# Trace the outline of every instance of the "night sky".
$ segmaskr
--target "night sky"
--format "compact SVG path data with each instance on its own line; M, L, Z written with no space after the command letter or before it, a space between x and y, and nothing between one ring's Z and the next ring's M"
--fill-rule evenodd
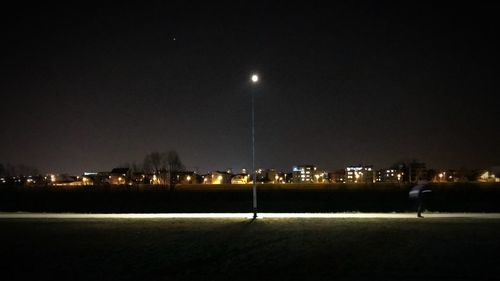
M203 5L185 1L164 1L156 6L147 4L106 6L82 2L71 4L60 3L3 7L1 14L2 28L0 138L0 163L25 164L38 167L41 171L78 174L88 171L105 171L126 162L142 162L146 153L176 149L187 168L201 171L251 168L251 93L255 93L256 135L256 161L258 167L290 170L293 165L310 163L329 171L353 164L373 164L377 169L386 167L401 159L415 158L434 168L487 168L500 164L500 94L498 89L499 55L497 10L486 4L426 4L419 1L387 2L328 2L254 1L208 2ZM253 71L260 75L261 82L255 88L248 82Z

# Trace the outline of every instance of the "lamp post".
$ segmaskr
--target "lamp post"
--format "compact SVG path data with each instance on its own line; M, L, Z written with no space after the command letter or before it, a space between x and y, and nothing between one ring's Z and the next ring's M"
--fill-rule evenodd
M251 97L252 101L251 103L252 111L252 161L253 183L252 191L253 195L253 219L257 218L257 200L256 179L255 157L255 129L254 122L255 124L254 101L254 90L252 89ZM256 84L259 80L259 78L257 74L253 74L251 77L252 84Z

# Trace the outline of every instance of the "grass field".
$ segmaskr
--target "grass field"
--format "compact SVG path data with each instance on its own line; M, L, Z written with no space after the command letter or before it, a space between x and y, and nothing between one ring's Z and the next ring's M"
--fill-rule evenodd
M166 187L149 186L145 187L128 187L124 186L107 188L101 187L34 187L30 188L14 187L5 187L0 190L0 211L9 212L21 211L34 212L77 212L108 213L169 213L192 212L252 212L252 194L251 185L201 185L183 186L179 185L173 193ZM408 198L409 185L385 184L366 185L362 184L317 184L305 185L292 184L288 185L258 185L258 211L267 212L406 212L416 209ZM500 212L500 184L490 184L459 183L455 184L433 184L431 187L433 191L427 206L429 210L443 212Z
M500 219L432 218L412 219L266 219L253 221L244 219L213 219L0 219L0 251L2 258L0 265L2 280L271 280L426 280L500 280Z

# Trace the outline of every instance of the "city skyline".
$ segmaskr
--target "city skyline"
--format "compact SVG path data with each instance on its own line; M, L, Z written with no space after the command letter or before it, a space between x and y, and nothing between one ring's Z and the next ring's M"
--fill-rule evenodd
M22 164L0 163L0 176L15 177L26 177L48 175L53 175L74 176L90 174L104 174L108 173L112 170L118 170L127 169L130 173L145 174L155 174L169 172L171 164L175 166L175 171L192 173L200 175L209 174L215 172L225 173L234 175L249 174L253 174L252 169L247 167L237 168L230 167L222 168L209 168L205 170L200 170L198 166L186 166L179 157L179 162L171 163L166 158L168 153L160 153L154 152L147 155L145 160L141 162L127 162L100 170L87 169L73 173L70 173L59 170L45 171L41 171L36 167ZM428 166L427 163L414 159L403 159L386 166L377 166L370 163L353 162L340 167L327 168L311 163L298 162L289 167L279 168L264 166L257 166L254 173L259 173L263 171L272 171L282 173L291 173L296 171L298 167L311 167L318 173L328 173L334 174L342 171L347 173L351 170L355 171L367 168L374 173L381 171L397 171L401 172L408 169L410 165L416 169L422 169L427 172L438 173L445 171L476 174L480 172L491 172L493 175L498 174L499 165L487 167L473 167L469 168L465 167L454 168L450 167L440 167ZM152 161L150 157L154 154L158 154L158 159L155 165Z
M215 2L205 6L194 6L180 2L171 2L150 6L123 6L117 7L68 4L13 7L1 21L7 28L5 39L7 51L2 54L2 93L0 163L32 165L44 172L57 171L72 174L110 169L126 162L142 162L145 155L153 151L176 150L186 166L202 171L251 168L251 120L249 76L255 71L261 77L255 93L256 166L285 170L297 164L311 163L329 170L360 163L383 168L401 160L414 158L435 168L487 168L500 165L500 134L498 128L499 96L495 75L498 71L498 53L493 11L488 6L470 7L464 4L447 5L443 4L368 2L336 3L327 7L317 2L307 4L270 2L256 2L252 4Z

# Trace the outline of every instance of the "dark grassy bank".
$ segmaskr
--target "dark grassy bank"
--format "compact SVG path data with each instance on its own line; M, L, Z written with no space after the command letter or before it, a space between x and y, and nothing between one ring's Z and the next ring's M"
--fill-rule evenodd
M36 187L31 188L11 187L0 188L0 211L55 212L85 212L100 213L107 212L118 213L139 212L143 213L170 212L251 212L252 204L251 186L178 186L174 192L167 188L141 187L104 188L100 187ZM375 185L310 185L306 186L294 185L264 185L258 187L258 204L260 212L349 212L353 211L368 212L405 212L414 210L413 202L408 199L409 186L373 184ZM431 185L433 192L428 202L427 209L431 211L448 212L500 212L500 184L474 184L453 184Z

